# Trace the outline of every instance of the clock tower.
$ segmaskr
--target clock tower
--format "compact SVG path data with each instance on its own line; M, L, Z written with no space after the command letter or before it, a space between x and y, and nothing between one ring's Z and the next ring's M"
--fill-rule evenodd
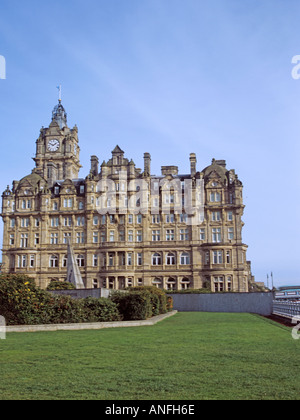
M67 114L61 102L60 98L58 103L54 108L52 114L52 121L48 128L41 127L40 135L36 142L36 154L33 159L36 164L36 172L48 181L49 188L58 180L73 179L78 178L78 174L81 167L79 159L80 149L78 145L78 129L76 125L71 130L67 124Z

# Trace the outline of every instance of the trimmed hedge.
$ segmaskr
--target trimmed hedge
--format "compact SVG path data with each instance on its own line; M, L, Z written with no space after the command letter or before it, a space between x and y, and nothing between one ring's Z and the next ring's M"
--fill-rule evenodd
M151 286L131 288L125 291L117 291L113 292L110 299L89 297L84 299L73 299L69 296L55 295L43 290L36 286L34 280L25 275L8 275L2 274L0 277L0 315L4 316L7 325L25 325L92 322L104 322L124 320L144 320L166 312L172 309L173 301L171 296L167 297L164 291Z
M112 293L110 297L111 301L117 304L119 312L123 320L144 320L152 317L152 309L151 294L146 291L125 291L123 292L117 291Z
M59 290L74 290L75 288L75 287L72 283L64 281L51 280L46 290L48 291Z
M43 290L36 286L34 280L24 275L0 275L0 315L4 316L7 325L26 325L68 323L95 322L100 322L117 321L121 318L117 309L117 305L108 299L102 298L98 299L94 298L74 299L68 296L55 295Z
M146 291L150 292L152 296L157 296L158 300L158 304L157 306L157 301L154 297L153 299L153 305L155 306L155 310L153 307L153 316L156 315L163 314L167 312L168 312L167 301L167 297L165 291L154 286L136 286L138 287L133 287L127 288L127 290L134 291Z
M117 321L122 320L116 304L109 299L105 298L96 298L88 297L82 300L85 313L85 317L87 318L89 322L104 322Z
M209 289L205 288L200 288L202 289L193 289L175 290L167 290L166 293L169 294L208 294L213 292Z
M144 320L160 314L163 314L173 309L173 300L171 296L167 297L164 291L152 286L142 286L140 287L131 287L126 289L126 291L118 291L112 292L110 299L118 305L119 312L124 320Z
M32 324L43 323L48 317L48 313L46 316L44 309L47 308L51 301L50 296L35 286L33 279L22 275L0 275L0 314L4 316L8 325L25 324Z

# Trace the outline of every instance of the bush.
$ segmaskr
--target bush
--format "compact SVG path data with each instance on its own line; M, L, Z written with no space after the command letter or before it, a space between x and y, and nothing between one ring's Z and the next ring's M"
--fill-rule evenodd
M62 323L81 322L85 321L84 312L79 302L67 296L54 296L48 292L42 290L36 286L34 280L24 275L0 275L0 309L1 315L5 317L7 325L32 325L39 324Z
M5 317L7 324L13 325L20 324L35 324L40 323L40 319L44 314L44 309L48 306L51 296L47 293L36 287L34 280L25 275L0 275L0 309L1 315Z
M208 294L213 292L209 289L205 288L200 288L202 289L193 289L175 290L169 290L165 292L168 294L203 294L207 293Z
M54 295L37 287L34 280L25 275L0 275L0 315L4 316L7 325L24 325L68 323L93 322L103 322L119 320L120 316L116 305L108 299L101 298L101 299L92 298L80 299L73 299L68 296Z
M167 296L167 311L169 312L173 310L173 300L172 296Z
M142 287L130 288L130 290L113 292L111 299L99 298L72 299L70 296L55 295L43 290L36 286L34 280L25 275L3 275L0 275L0 315L5 317L7 325L24 325L91 322L102 322L117 321L122 319L127 320L144 320L172 309L172 300L171 296L167 297L164 291L151 286L147 287ZM52 282L51 288L57 286L57 283L64 284L60 282Z
M118 309L121 315L123 320L144 320L152 317L153 312L152 308L153 306L152 302L151 295L148 291L144 290L142 291L133 291L117 292L113 292L110 299L118 305Z
M51 281L47 287L46 291L47 290L49 291L58 290L74 290L75 288L75 287L72 283L63 281L51 280Z
M48 314L48 322L44 323L60 324L69 323L80 323L86 321L84 309L79 299L73 299L69 296L55 295L51 301L51 304L47 307L46 311Z
M88 322L104 322L119 321L121 318L117 306L117 304L113 302L109 299L103 298L96 298L89 297L82 299L83 309L84 307L85 316Z
M126 290L137 291L147 291L151 294L152 298L153 308L153 316L166 313L167 311L167 298L164 290L158 288L154 286L139 286L135 287L131 287Z

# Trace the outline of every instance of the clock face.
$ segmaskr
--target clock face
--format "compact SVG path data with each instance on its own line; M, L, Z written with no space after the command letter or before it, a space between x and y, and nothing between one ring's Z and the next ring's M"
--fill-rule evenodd
M54 139L53 139L48 142L48 150L52 152L54 152L58 150L60 144L58 140Z

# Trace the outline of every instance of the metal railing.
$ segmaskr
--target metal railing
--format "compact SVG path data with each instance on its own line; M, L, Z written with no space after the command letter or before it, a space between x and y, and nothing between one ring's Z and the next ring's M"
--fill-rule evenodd
M292 318L298 316L300 317L300 303L284 302L273 301L273 314L283 316L288 318Z

